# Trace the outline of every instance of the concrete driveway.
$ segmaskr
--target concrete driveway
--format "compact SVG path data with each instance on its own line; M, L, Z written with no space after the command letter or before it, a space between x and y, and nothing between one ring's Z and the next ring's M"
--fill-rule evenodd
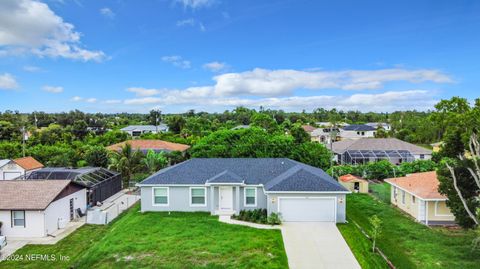
M322 222L286 222L282 224L282 233L285 247L288 258L289 268L294 269L314 268L317 269L352 269L361 268L341 234L334 223Z

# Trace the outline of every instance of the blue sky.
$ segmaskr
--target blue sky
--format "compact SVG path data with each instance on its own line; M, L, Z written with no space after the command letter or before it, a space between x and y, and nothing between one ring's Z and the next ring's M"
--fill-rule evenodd
M458 95L472 100L478 97L480 61L480 1L296 1L154 0L131 1L113 0L90 1L84 0L2 0L0 4L0 110L10 109L28 112L36 110L52 112L76 109L92 112L147 112L154 107L166 112L183 112L191 108L210 112L221 111L241 105L254 108L261 106L290 111L311 110L318 107L370 111L391 111L408 109L427 110L440 99Z

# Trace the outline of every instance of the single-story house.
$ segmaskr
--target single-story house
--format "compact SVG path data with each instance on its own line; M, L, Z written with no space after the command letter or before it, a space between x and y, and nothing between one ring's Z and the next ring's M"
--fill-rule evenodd
M25 157L12 160L7 159L3 160L0 160L0 180L11 180L16 178L23 177L27 176L30 172L37 170L43 167L43 164L42 164L32 157Z
M188 145L176 143L160 140L150 140L136 139L134 140L129 140L111 145L107 147L108 150L117 151L121 151L122 149L127 143L131 145L132 149L142 151L140 152L147 153L149 149L155 152L168 152L177 151L184 152L191 147Z
M120 130L129 134L133 137L137 137L141 135L142 134L151 133L155 133L168 132L169 129L167 125L162 123L156 126L154 125L132 125L125 127L121 129Z
M346 195L349 191L321 169L304 164L287 158L194 158L159 171L138 184L141 191L141 211L204 211L216 215L229 215L237 213L241 210L266 209L268 213L279 213L283 221L308 221L345 222L345 211Z
M102 202L122 190L122 178L120 173L109 170L99 167L86 167L75 169L56 167L46 167L32 172L26 179L27 181L44 180L71 180L87 189L87 194L86 205L90 207Z
M340 137L342 140L347 139L354 139L371 138L375 137L376 132L378 128L367 125L361 124L351 124L340 129Z
M2 235L14 237L45 237L64 227L69 222L77 217L77 208L84 212L86 209L86 189L83 187L69 180L54 180L56 181L44 180L31 181L25 180L11 180L7 181L0 181L0 222L2 222L1 233Z
M320 143L325 144L330 144L333 142L337 141L339 138L339 132L340 132L338 128L317 128L310 133L311 139L311 141Z
M361 177L349 174L347 174L339 177L339 182L346 188L350 191L353 192L368 193L369 189L369 184L367 180L362 178Z
M426 160L431 159L432 151L395 138L367 138L355 140L353 139L339 141L332 144L332 150L335 156L336 161L341 164L360 164L382 160L388 160L393 164L397 165L403 162L411 162L417 160Z
M391 185L391 203L415 218L419 222L427 225L446 224L455 224L455 218L446 204L447 197L439 193L438 190L439 183L436 171L431 172L427 172L410 174L404 177L386 179L385 182Z

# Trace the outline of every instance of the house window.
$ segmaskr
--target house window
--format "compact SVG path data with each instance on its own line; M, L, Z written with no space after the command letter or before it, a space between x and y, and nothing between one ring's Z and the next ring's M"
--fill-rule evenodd
M405 204L405 191L402 190L402 204Z
M416 201L416 197L414 196L412 196L412 202L414 205Z
M245 188L245 190L244 195L245 193L244 202L244 206L256 206L256 188Z
M12 227L26 227L25 224L25 211L12 211Z
M425 155L424 154L420 154L420 159L423 159L421 160L425 159Z
M191 206L206 206L206 188L202 187L197 187L195 188L190 188L190 194L191 198L190 203Z
M168 206L169 202L169 191L168 187L159 187L157 188L153 188L153 204L156 205L164 206Z

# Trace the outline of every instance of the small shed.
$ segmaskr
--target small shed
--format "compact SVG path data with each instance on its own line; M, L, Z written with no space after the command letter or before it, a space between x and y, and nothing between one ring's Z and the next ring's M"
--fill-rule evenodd
M350 191L354 192L367 193L368 193L369 188L368 183L369 185L368 181L358 176L348 174L339 177L339 182Z

